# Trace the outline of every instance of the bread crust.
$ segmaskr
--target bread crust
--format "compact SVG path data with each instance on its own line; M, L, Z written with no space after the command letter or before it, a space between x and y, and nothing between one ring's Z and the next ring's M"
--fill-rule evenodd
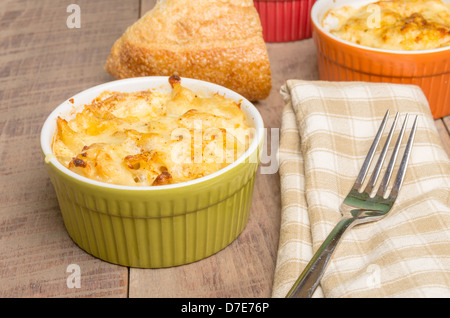
M116 41L106 62L105 69L117 79L146 76L169 76L175 73L182 77L193 78L215 83L231 89L252 101L266 99L271 89L271 73L269 59L258 14L252 1L214 0L197 0L193 1L175 0L157 1L156 6L133 25L128 28L121 38Z

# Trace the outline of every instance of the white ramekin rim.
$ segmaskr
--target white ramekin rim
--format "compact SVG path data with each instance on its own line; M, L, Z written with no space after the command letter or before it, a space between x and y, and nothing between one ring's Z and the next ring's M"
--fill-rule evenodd
M340 38L334 35L327 30L323 27L321 21L323 17L324 13L331 9L341 7L345 5L349 5L356 4L360 6L379 1L380 0L317 0L313 6L311 10L311 20L315 28L316 28L334 40L343 44L354 47L360 49L374 52L385 53L397 55L417 55L437 53L450 50L450 46L441 48L432 49L424 50L408 51L394 50L382 49L365 46L348 41ZM444 3L450 3L450 0L443 0Z
M52 141L56 127L56 119L59 115L68 113L75 108L89 103L103 91L124 91L129 92L157 88L170 87L168 80L169 76L150 76L117 80L95 86L85 90L69 98L54 109L47 118L42 126L40 138L41 149L45 158L46 164L51 164L61 172L81 182L95 186L110 189L133 191L153 191L173 189L195 185L210 180L226 173L247 160L252 157L259 158L260 146L262 144L264 136L264 122L260 113L256 107L249 101L242 96L235 92L222 86L208 82L200 80L182 77L182 85L191 88L205 90L211 93L218 93L239 102L248 119L253 123L256 135L249 147L244 154L235 161L227 166L209 175L196 179L184 182L167 185L138 187L122 185L111 184L94 180L77 174L64 166L53 156L52 147ZM84 102L77 102L80 100Z

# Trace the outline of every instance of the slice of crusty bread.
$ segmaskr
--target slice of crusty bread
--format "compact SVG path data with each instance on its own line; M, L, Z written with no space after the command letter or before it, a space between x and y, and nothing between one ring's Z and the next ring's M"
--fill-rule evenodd
M144 76L169 76L175 73L182 77L193 78L215 83L226 87L253 101L264 99L269 95L271 87L271 73L268 55L262 32L259 16L251 0L159 0L153 9L148 12L134 24L116 41L104 68L117 79Z

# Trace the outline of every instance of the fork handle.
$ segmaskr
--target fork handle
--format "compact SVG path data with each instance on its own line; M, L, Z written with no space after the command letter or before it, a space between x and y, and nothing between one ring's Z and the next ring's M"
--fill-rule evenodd
M356 219L343 217L337 224L319 248L286 296L286 298L310 298L314 292L318 285L328 264L331 257L341 238L346 231L353 226Z

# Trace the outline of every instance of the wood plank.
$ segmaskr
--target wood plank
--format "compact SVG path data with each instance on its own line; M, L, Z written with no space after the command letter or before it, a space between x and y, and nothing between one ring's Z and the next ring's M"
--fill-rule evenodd
M104 71L103 66L112 44L124 31L127 26L139 16L139 1L103 0L92 1L86 0L75 1L81 8L81 28L68 28L66 21L71 12L67 13L67 7L74 1L34 0L2 0L0 11L1 32L0 37L0 153L2 164L0 171L0 297L127 297L128 269L98 260L78 248L68 236L63 225L54 191L45 170L39 142L40 129L47 115L60 103L79 91L113 79ZM70 264L79 264L81 279L81 288L68 288L66 281L70 274L67 269Z
M450 116L448 116L441 119L438 119L434 121L438 132L442 141L444 149L449 157L450 157L450 137L449 133L450 123Z
M140 16L144 16L143 15L154 7L157 1L158 0L141 0L140 15Z
M447 116L443 118L442 119L445 126L447 130L447 134L450 134L450 115Z

